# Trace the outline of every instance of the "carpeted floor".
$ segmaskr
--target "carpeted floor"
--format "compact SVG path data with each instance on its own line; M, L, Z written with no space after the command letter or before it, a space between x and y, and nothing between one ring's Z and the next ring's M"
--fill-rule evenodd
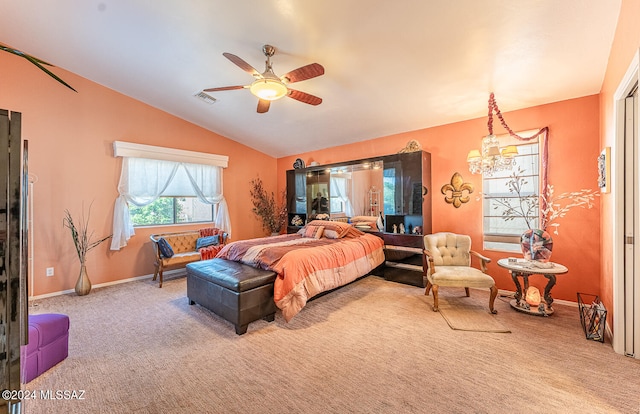
M488 303L479 304L475 301L471 301L465 295L458 297L446 297L439 300L439 311L442 316L447 322L451 328L457 330L483 332L506 333L510 333L510 330L503 326L496 316L490 313Z
M432 298L424 296L421 288L389 282L371 275L310 302L288 325L278 312L275 322L252 322L246 335L236 336L232 325L199 306L188 306L185 277L165 281L162 289L148 279L94 290L86 297L67 295L40 300L30 313L59 312L69 314L71 322L69 358L23 387L28 390L84 390L83 400L26 400L26 413L469 413L637 413L640 408L640 361L615 354L610 345L586 340L581 329L577 308L555 305L556 314L545 319L513 311L505 298L496 300L496 320L512 333L469 332L451 329L441 315L431 310ZM473 290L469 303L488 308L488 292ZM440 289L441 298L464 296L464 289Z

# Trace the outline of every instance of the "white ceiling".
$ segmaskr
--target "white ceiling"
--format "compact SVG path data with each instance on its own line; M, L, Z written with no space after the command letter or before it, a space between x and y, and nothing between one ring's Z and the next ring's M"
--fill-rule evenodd
M489 93L493 91L502 112L599 93L622 0L458 0L448 1L406 0L384 1L358 0L101 0L0 0L0 43L17 48L98 83L270 155L277 157L485 116ZM246 89L211 93L218 101L211 106L191 96L204 88L248 84L254 79L221 55L224 51L235 54L262 72L265 58L261 49L265 42L278 48L271 62L277 75L316 61L326 68L323 76L297 83L294 88L323 98L323 103L316 107L287 98L272 103L269 113L256 114L257 99Z

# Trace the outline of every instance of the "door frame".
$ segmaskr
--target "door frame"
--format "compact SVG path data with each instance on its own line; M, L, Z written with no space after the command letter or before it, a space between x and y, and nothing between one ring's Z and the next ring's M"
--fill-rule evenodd
M614 351L621 354L625 354L625 310L624 306L625 292L625 274L624 253L625 249L624 236L624 200L625 190L624 179L625 175L624 166L625 128L625 99L639 82L640 62L640 48L632 60L614 95L613 107L614 111L615 132L611 170L612 170L613 224L613 261L612 265L613 277L613 330L612 343ZM640 298L638 294L634 299L636 305L640 307ZM635 275L636 280L640 280L640 275ZM640 359L640 353L634 356ZM636 153L636 162L638 162L638 157ZM640 177L635 178L640 182ZM638 342L635 347L640 347ZM633 242L638 243L639 239Z

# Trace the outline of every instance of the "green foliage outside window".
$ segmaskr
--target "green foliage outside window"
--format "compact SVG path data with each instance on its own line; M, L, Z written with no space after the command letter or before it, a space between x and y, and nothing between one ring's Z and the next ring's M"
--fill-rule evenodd
M130 214L132 222L135 226L145 226L175 224L201 222L209 222L213 221L213 206L202 202L196 197L161 197L152 203L142 207L130 206Z
M172 197L160 197L154 202L143 207L131 206L130 211L131 219L133 224L138 226L168 224L172 224L174 219L174 203Z

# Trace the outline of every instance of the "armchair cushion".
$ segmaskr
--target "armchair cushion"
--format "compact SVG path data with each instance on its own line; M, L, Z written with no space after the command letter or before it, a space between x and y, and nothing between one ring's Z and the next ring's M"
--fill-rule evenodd
M428 276L430 282L435 285L444 286L479 288L490 288L495 283L493 278L477 269L467 266L436 266L434 273Z
M433 258L433 263L437 266L471 266L470 252L471 248L471 240L470 236L443 232L430 235L424 236L425 249L429 251Z

